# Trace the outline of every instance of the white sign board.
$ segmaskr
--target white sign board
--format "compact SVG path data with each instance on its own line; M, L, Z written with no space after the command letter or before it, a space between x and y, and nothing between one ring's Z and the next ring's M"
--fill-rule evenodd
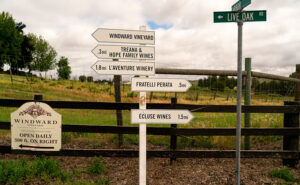
M115 43L123 43L142 44L149 44L154 45L155 43L155 32L153 31L146 31L132 30L112 29L98 28L92 35L98 42Z
M161 91L168 92L186 92L191 86L190 82L184 79L164 79L144 78L132 78L131 81L132 81L131 86L131 90L134 91L150 91L157 92Z
M154 60L155 58L155 48L151 46L136 46L118 45L97 45L92 51L93 54L100 59L119 59L138 60L142 60L140 59L149 60Z
M189 110L176 110L156 109L148 109L144 110L140 109L132 109L131 112L131 123L157 123L164 124L162 123L171 124L185 124L192 120L194 116L191 114Z
M118 75L155 75L155 63L153 62L132 62L126 61L128 62L108 61L97 61L92 67L93 70L99 74Z
M61 148L61 115L54 111L51 107L44 103L34 102L30 102L24 104L17 110L11 114L11 145L12 149L24 150L45 151L59 151Z

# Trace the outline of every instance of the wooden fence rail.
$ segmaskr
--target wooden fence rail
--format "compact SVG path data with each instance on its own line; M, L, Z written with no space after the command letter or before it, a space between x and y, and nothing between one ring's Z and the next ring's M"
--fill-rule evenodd
M0 153L18 154L33 155L61 156L66 156L89 157L97 156L110 157L124 157L128 158L133 157L138 157L138 150L114 149L62 149L59 151L44 152L38 151L14 150L11 150L11 146L0 146ZM235 150L174 150L176 151L170 150L147 150L147 157L151 157L168 158L172 157L181 158L235 158ZM279 159L283 158L290 159L299 159L299 152L295 151L281 151L249 150L246 151L242 150L241 155L242 158L268 158Z
M161 135L192 136L235 136L236 132L235 128L180 128L158 127L147 127L147 135ZM88 125L66 124L62 124L62 132L70 132L93 133L100 133L123 134L139 134L139 128L134 126L110 126ZM241 128L242 132L241 132L243 136L291 136L300 134L300 127L289 127L287 128ZM0 129L10 130L10 122L0 122Z
M125 110L138 109L138 103L123 103L101 102L91 102L69 101L40 101L47 104L53 108L79 109L88 109L111 110ZM206 105L184 104L179 104L157 103L147 103L147 109L187 109L193 112L203 112L226 113L236 113L236 105ZM300 106L296 105L275 106L255 105L249 106L242 106L242 112L245 113L300 113ZM0 99L0 106L7 107L19 107L23 104L27 102L31 102L34 100L27 100L5 99Z
M226 76L237 76L237 71L235 70L215 70L195 69L173 69L167 68L169 69L163 68L156 68L155 71L156 74L166 74L171 75L169 74L178 75L207 75ZM251 71L251 76L254 77L269 79L275 80L279 80L286 81L295 82L299 83L300 81L299 79L295 78L291 78L283 76L271 74L266 73L258 72ZM243 71L241 75L245 76L247 75L247 71Z
M283 136L283 151L248 150L241 152L241 157L246 158L279 158L283 159L283 164L291 166L295 166L298 162L299 158L299 152L298 147L299 143L298 139L300 134L299 121L300 104L296 102L286 102L284 106L243 106L241 110L245 113L284 113L284 128L242 128L242 136L270 136L274 135ZM187 128L165 127L147 127L147 135L166 135L171 136L170 150L153 150L147 151L148 157L158 157L169 158L173 160L177 158L235 158L235 150L182 150L176 149L176 142L174 142L174 137L183 136L235 136L236 128ZM105 157L138 157L138 150L109 149L63 149L57 152L42 152L18 150L11 150L11 146L0 146L0 153L6 153L36 155L67 156L92 156L101 155ZM40 101L48 104L53 108L80 109L126 110L138 109L138 103L117 103L95 102L59 101ZM102 123L98 125L79 125L75 124L62 124L62 132L106 133L119 134L138 134L138 127L132 126L100 126ZM236 113L236 106L232 105L204 105L182 104L175 104L174 102L170 104L164 103L151 103L147 104L147 109L188 109L194 112ZM18 107L27 102L34 101L30 100L0 99L0 106L7 107ZM10 130L10 122L2 122L0 124L0 129ZM35 99L36 102L42 99Z

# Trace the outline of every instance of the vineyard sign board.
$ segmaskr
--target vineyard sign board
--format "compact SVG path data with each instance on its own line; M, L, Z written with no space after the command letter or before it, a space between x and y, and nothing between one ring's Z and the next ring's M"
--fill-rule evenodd
M120 45L97 45L92 51L92 52L97 58L102 59L119 59L138 60L154 60L155 58L155 48L151 46L138 46Z
M56 112L48 105L44 103L36 102L29 102L24 104L17 110L11 114L11 145L12 149L19 150L45 151L59 151L61 148L61 115Z
M98 42L111 43L121 43L140 44L149 44L154 45L155 43L155 32L153 31L132 30L115 29L98 28L92 35Z
M170 124L185 124L190 122L194 117L189 110L175 110L157 109L132 109L131 112L131 123L154 123L165 124L163 123Z

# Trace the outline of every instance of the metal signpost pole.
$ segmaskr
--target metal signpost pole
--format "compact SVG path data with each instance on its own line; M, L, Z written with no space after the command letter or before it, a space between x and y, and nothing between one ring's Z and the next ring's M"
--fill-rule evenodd
M237 74L238 72L237 81L237 111L236 134L236 184L239 185L240 183L240 159L241 137L241 115L242 83L242 31L243 23L245 22L262 21L266 21L266 10L244 11L242 9L251 4L251 0L240 0L232 6L232 12L214 12L214 23L237 22L238 28L238 45L237 68Z
M242 34L243 22L242 20L238 20L237 22L238 28L238 48L237 67L238 74L237 85L237 114L236 133L236 185L239 185L240 183L240 158L241 138L241 110L242 82Z

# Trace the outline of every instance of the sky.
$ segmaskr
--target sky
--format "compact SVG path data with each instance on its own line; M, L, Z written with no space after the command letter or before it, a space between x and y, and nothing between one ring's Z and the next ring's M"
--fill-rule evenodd
M90 35L98 28L104 28L138 30L141 25L145 25L147 29L155 31L155 64L157 68L207 69L228 70L237 70L237 23L213 23L213 12L220 11L231 11L231 7L237 0L130 0L11 0L0 0L0 11L5 11L11 13L16 22L22 22L26 24L25 33L33 33L37 35L41 35L54 47L58 54L58 58L64 56L68 58L72 71L71 77L77 77L81 75L92 76L96 79L111 79L113 75L99 75L90 68L98 60L91 51L99 43ZM245 57L252 57L252 71L269 73L287 76L295 71L295 65L300 63L300 0L252 0L251 4L244 10L267 10L267 22L245 22L243 28L243 62ZM56 72L52 70L51 75L55 76ZM125 79L131 77L125 75Z

